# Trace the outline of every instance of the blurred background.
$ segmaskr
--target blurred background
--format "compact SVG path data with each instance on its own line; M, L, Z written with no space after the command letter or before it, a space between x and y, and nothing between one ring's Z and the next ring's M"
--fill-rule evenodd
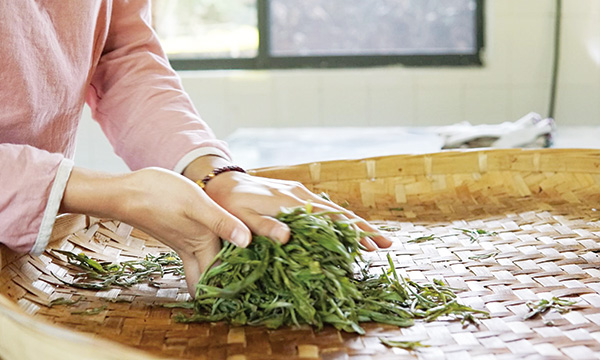
M556 119L556 146L597 147L600 130L600 0L330 0L153 0L153 25L195 106L219 138L228 139L240 165L249 167L350 157L358 157L439 150L442 145L432 128L466 122L474 125L513 122L531 112ZM86 108L79 131L76 165L114 172L128 170L115 154ZM314 157L297 157L304 149Z

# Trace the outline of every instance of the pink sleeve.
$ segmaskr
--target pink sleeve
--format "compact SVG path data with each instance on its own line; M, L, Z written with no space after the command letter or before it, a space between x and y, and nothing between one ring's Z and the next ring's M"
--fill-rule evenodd
M0 242L12 249L19 252L30 252L36 255L42 253L48 242L72 166L72 161L64 158L62 154L54 154L26 145L3 144L0 147L0 183L2 187L0 194Z
M179 77L170 66L166 57L150 24L150 0L114 0L113 5L112 16L106 43L87 95L87 101L91 108L94 117L100 124L113 146L117 154L122 157L132 170L150 166L157 166L169 169L176 169L186 155L193 153L198 155L213 154L229 158L228 148L225 143L215 138L211 130L200 118L187 95L183 90Z

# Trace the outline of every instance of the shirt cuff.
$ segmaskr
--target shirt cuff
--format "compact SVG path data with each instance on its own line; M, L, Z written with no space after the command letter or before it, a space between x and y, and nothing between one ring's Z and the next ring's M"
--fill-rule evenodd
M213 155L218 156L230 161L230 157L223 151L217 148L211 147L201 147L191 151L185 155L178 161L173 170L175 172L181 174L191 162L202 156Z
M30 252L33 255L40 255L46 248L48 244L63 196L66 185L74 165L72 160L64 158L61 162L58 168L50 193L44 212L40 228L35 242Z

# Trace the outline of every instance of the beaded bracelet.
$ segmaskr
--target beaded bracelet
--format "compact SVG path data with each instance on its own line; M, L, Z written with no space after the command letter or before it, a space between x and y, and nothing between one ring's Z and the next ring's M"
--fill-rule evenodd
M233 171L237 172L246 173L246 171L242 168L238 166L231 165L213 169L211 172L202 179L195 182L204 190L208 182L216 176L223 173Z

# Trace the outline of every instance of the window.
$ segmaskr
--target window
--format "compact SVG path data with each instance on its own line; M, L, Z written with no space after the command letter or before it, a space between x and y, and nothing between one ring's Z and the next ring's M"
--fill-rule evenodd
M352 67L400 64L415 66L461 65L481 65L480 52L483 46L483 0L153 0L154 25L173 66L177 69L270 68L324 67Z

